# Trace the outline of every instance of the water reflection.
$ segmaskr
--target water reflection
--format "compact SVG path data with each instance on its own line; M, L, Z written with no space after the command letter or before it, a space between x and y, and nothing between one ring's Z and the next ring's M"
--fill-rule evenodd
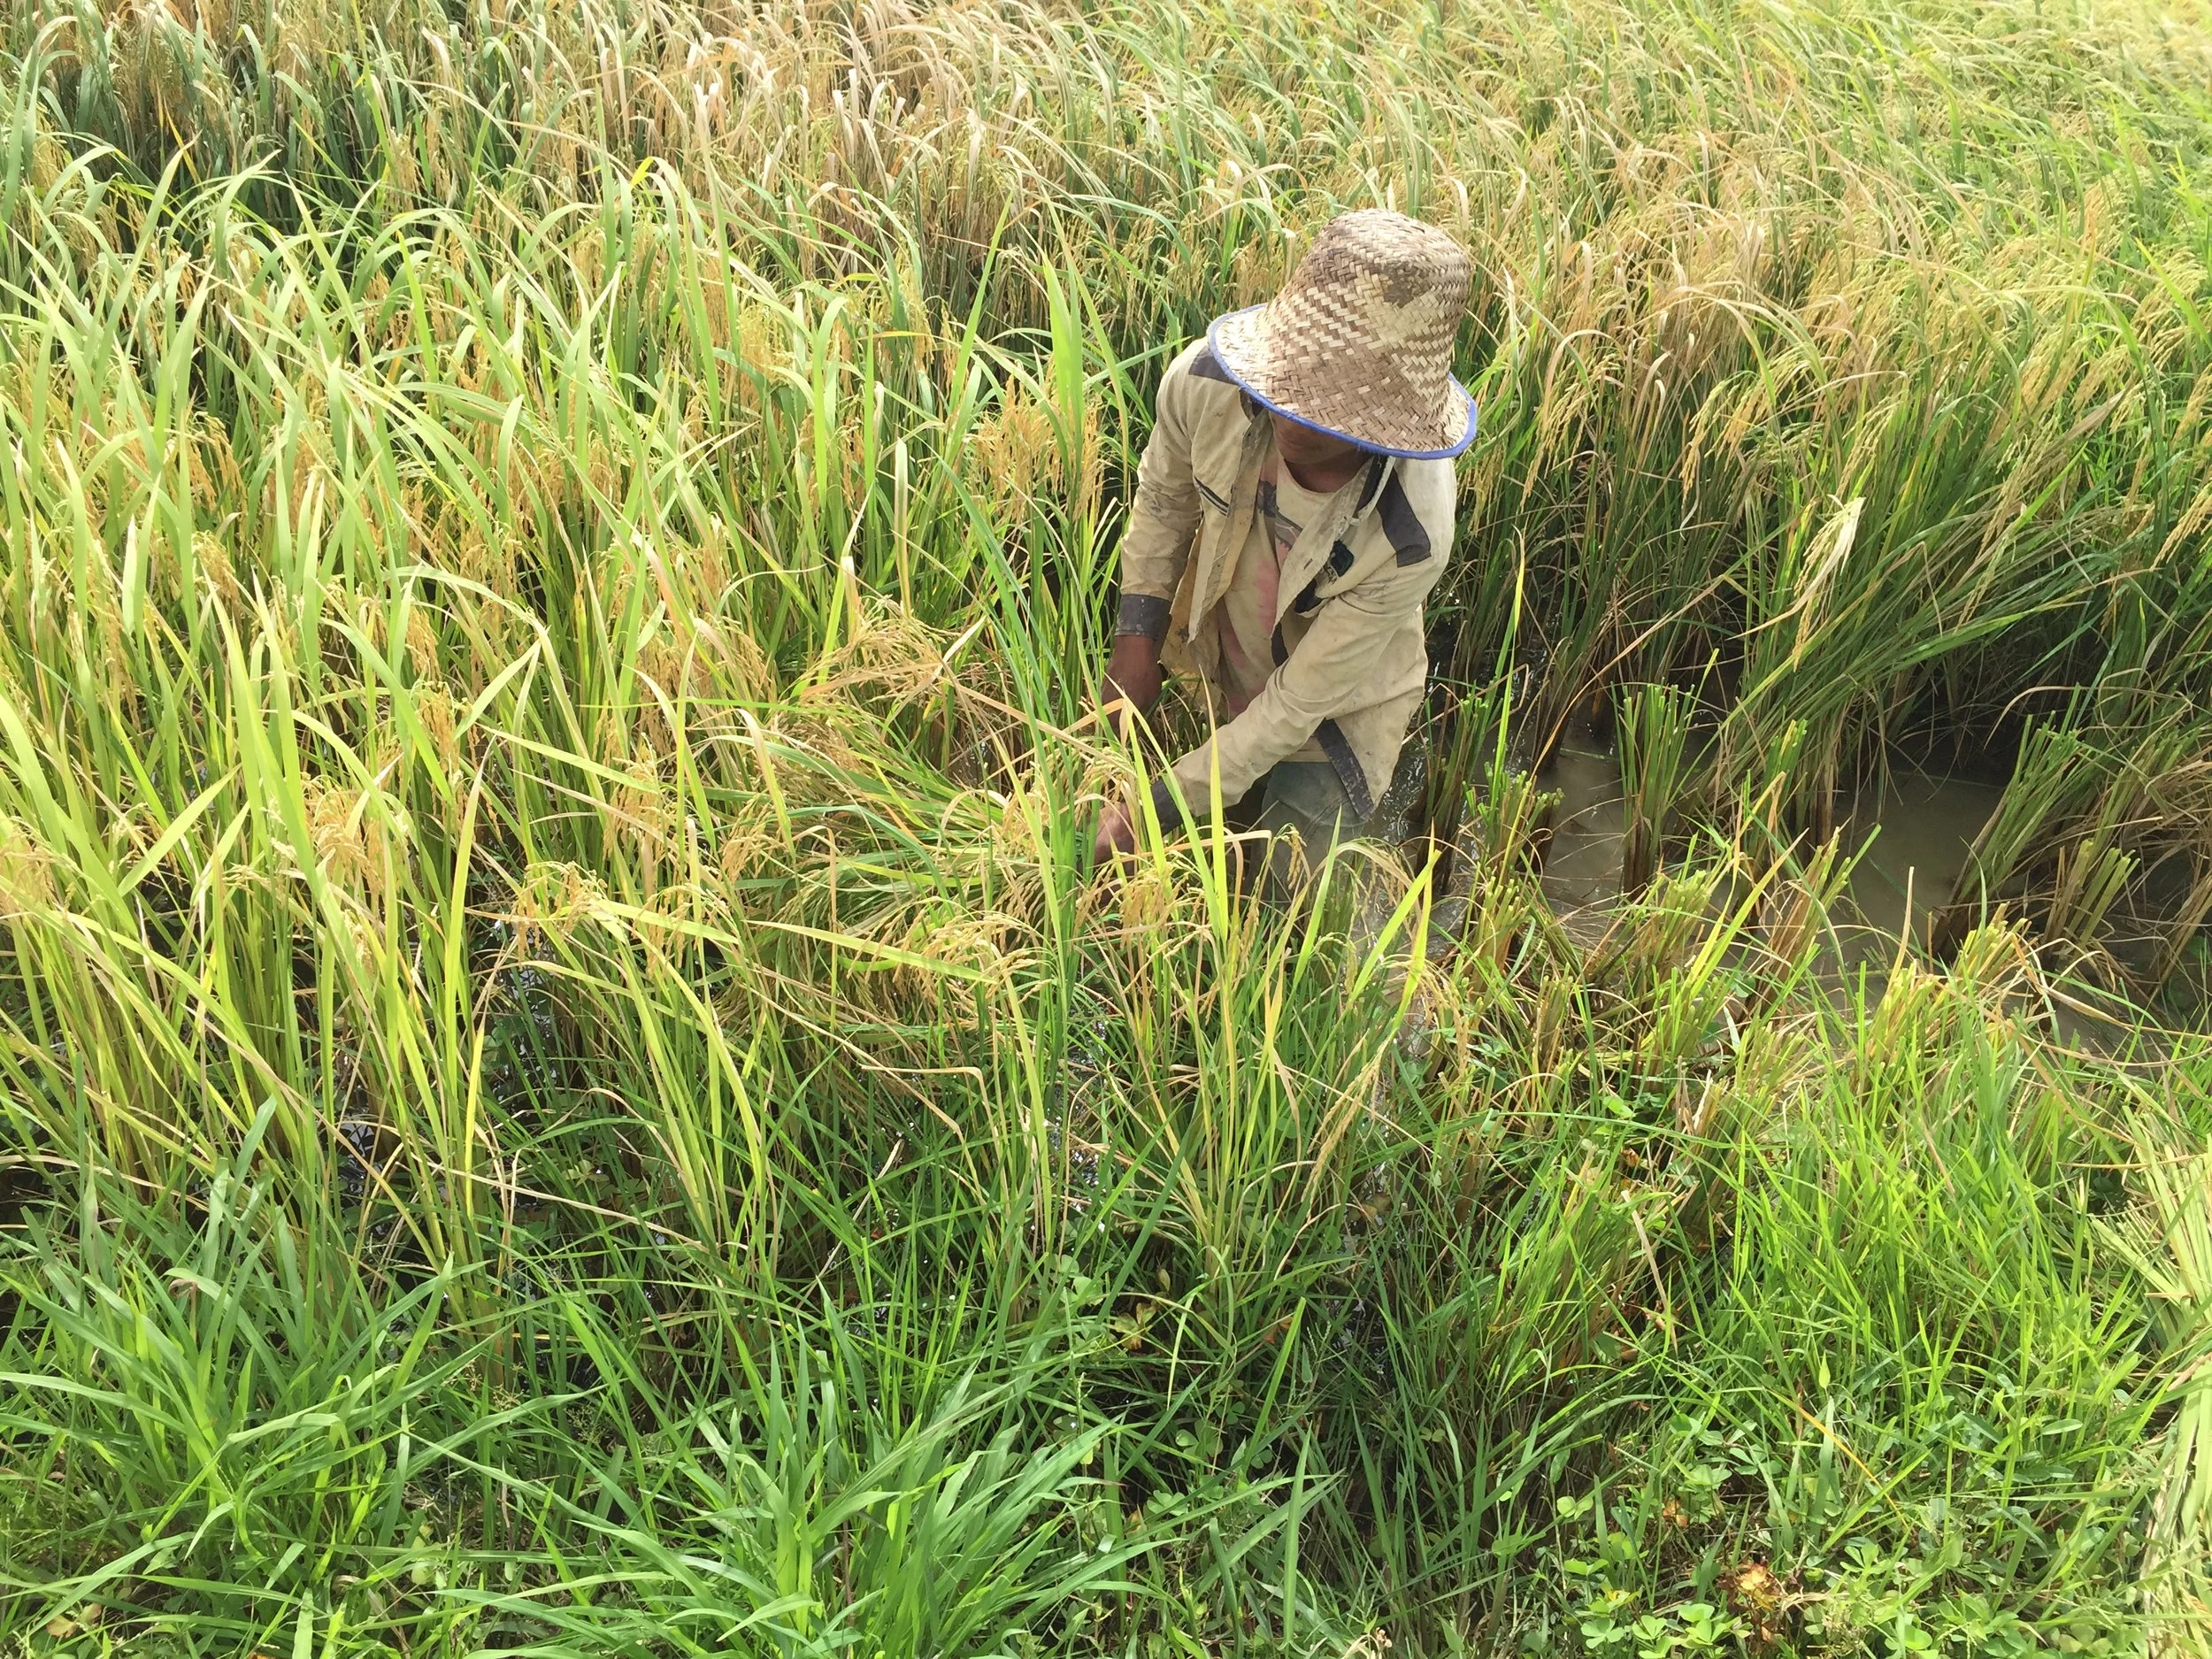
M1943 906L1966 863L1969 848L2001 798L2001 787L1992 782L1901 771L1856 797L1843 819L1844 849L1856 859L1844 903L1833 918L1845 968L1889 959L1909 930L1915 943L1925 945L1932 913ZM1619 895L1625 826L1619 762L1612 753L1563 744L1538 776L1542 786L1561 795L1541 877L1544 894L1575 936L1599 932Z
M1855 796L1839 821L1849 878L1811 964L1813 980L1839 1002L1880 998L1894 965L1910 951L1927 949L1932 921L1951 897L1973 842L2000 803L2003 785L1988 778L1944 776L1901 767ZM1566 936L1585 948L1599 944L1618 915L1626 818L1618 757L1586 739L1563 744L1536 776L1539 787L1559 796L1542 850L1540 888ZM2062 1041L2108 1052L2144 1050L2148 1029L2140 1010L2112 995L2109 967L2140 975L2167 935L2185 896L2188 872L2181 860L2154 864L2116 907L2101 946L2105 965L2077 978L2062 948L2046 964L2060 971L2045 990L2049 1028ZM1452 949L1466 918L1473 858L1463 849L1438 904L1430 950L1440 958ZM1740 890L1724 887L1715 902L1725 906ZM1669 849L1671 863L1683 855L1679 845Z

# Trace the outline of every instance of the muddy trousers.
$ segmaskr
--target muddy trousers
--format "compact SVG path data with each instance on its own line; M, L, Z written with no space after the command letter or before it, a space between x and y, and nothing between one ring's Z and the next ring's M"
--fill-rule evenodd
M1263 890L1271 898L1282 899L1305 883L1337 843L1364 834L1369 824L1359 817L1334 768L1327 763L1279 762L1237 803L1224 810L1224 826L1233 832L1267 831L1271 838L1264 853ZM1255 845L1245 849L1248 858L1258 859L1261 849ZM1254 872L1247 871L1242 884L1248 883Z

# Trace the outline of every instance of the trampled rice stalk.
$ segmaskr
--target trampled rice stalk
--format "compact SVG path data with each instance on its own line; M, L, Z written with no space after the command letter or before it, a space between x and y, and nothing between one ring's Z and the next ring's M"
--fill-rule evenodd
M2004 795L1970 848L1960 873L1931 926L1930 947L1939 957L1947 957L1996 901L2036 849L2045 844L2054 825L2079 811L2099 785L2101 772L2093 750L2079 733L2064 726L2043 724L2030 729Z
M2193 715L2155 714L2147 725L2116 729L2093 724L2038 726L2027 736L2003 798L1980 833L1933 932L1939 951L1952 949L1974 915L2029 878L2047 872L2050 880L2043 922L2050 934L2091 949L2159 836L2170 837L2198 809L2204 738ZM2167 941L2150 972L2153 983L2164 979L2202 915L2195 886L2167 921Z
M2154 993L2162 990L2180 970L2191 947L2212 914L2212 860L2200 853L2194 856L2193 878L2186 894L2169 921L2146 978L2147 987Z
M1854 861L1843 856L1840 837L1832 836L1816 848L1801 870L1781 877L1760 905L1760 944L1754 987L1747 996L1747 1010L1755 1015L1774 1005L1808 971L1828 928L1831 912L1844 893Z

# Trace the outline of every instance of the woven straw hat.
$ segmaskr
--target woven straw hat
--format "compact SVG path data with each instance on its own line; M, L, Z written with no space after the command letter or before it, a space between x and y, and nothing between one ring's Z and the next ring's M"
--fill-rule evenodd
M1268 409L1371 450L1409 457L1437 458L1458 455L1475 437L1475 410L1471 397L1448 372L1453 342L1471 289L1469 256L1446 233L1390 210L1363 210L1338 217L1318 234L1284 288L1271 303L1221 316L1209 330L1215 356L1231 376Z

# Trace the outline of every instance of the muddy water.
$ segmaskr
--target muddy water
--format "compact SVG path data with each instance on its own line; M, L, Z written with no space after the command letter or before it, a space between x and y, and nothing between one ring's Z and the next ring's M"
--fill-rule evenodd
M1925 942L1931 913L1946 902L1971 844L2002 794L1993 783L1901 772L1853 802L1845 820L1845 849L1857 856L1844 904L1834 918L1845 967L1888 959L1909 930L1916 942ZM1576 936L1601 931L1619 893L1624 823L1618 759L1611 754L1565 744L1539 774L1541 785L1562 794L1541 882L1547 896Z
M1554 831L1543 867L1542 888L1554 908L1566 917L1609 903L1619 895L1624 827L1620 772L1617 757L1563 744L1539 774L1539 785L1563 796L1554 814Z
M1853 861L1843 898L1830 912L1831 939L1816 956L1812 975L1836 998L1878 997L1904 949L1926 946L1932 916L1946 904L1975 838L2000 802L2002 786L1992 780L1936 775L1901 769L1853 799L1842 819L1844 856ZM1538 776L1540 787L1561 795L1541 877L1542 890L1568 936L1584 946L1594 945L1609 929L1619 907L1624 816L1617 756L1571 741L1557 750ZM2116 961L2140 972L2170 928L2187 884L2187 870L2170 860L2149 873L2140 891L2115 910L2108 944ZM2047 1010L2060 1041L2109 1052L2120 1045L2141 1046L2145 1031L2135 1016L2069 996L2054 996ZM1448 952L1465 915L1467 872L1463 864L1440 906L1433 951Z
M1932 913L1944 905L1966 864L1968 849L2001 799L2002 787L1993 783L1910 772L1893 773L1886 788L1860 796L1846 821L1846 846L1863 848L1847 891L1862 945L1887 952L1908 931L1916 942L1925 943Z

